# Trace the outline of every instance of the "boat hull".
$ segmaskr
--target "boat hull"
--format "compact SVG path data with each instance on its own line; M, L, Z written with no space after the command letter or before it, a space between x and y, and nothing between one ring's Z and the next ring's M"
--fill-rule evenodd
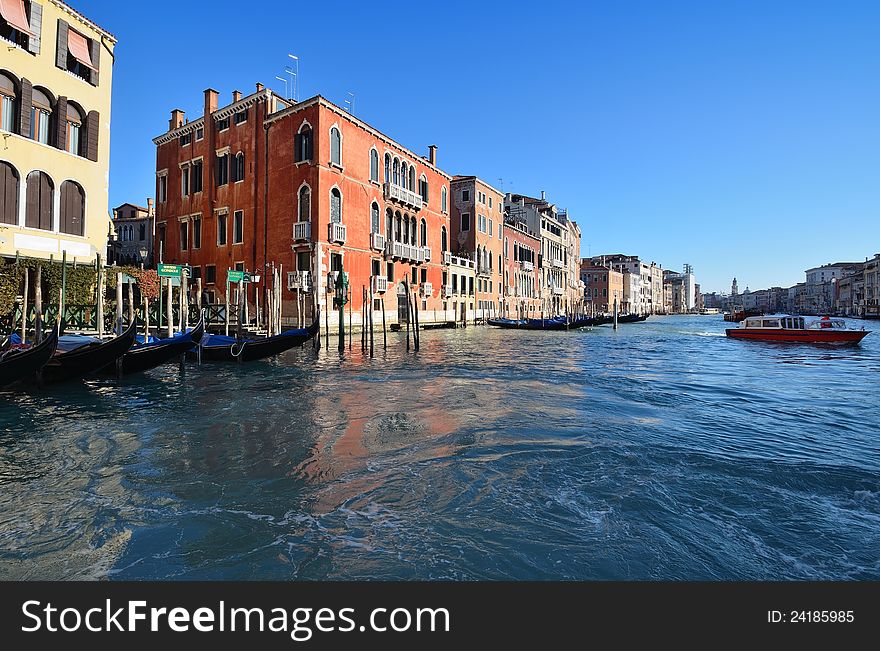
M0 387L4 387L22 380L30 379L48 362L55 352L58 341L58 329L53 329L43 342L29 349L18 351L12 351L6 354L0 362Z
M856 330L824 331L820 329L812 330L778 330L739 328L726 329L727 336L733 338L762 341L793 343L855 344L861 341L870 332Z
M245 340L236 340L232 343L226 343L222 345L210 345L210 338L208 344L201 346L201 360L209 362L248 362L273 356L284 352L294 347L302 345L319 333L321 320L317 319L310 327L304 330L294 330L263 339ZM193 348L186 355L191 359L198 359L199 350Z
M186 354L192 347L200 341L204 331L204 324L201 320L198 325L191 331L181 335L146 345L133 347L124 354L122 362L122 373L126 375L146 371L166 363Z
M107 342L94 346L85 346L68 352L57 354L48 361L42 369L42 377L46 382L55 383L73 379L97 372L112 364L129 350L134 342L136 333L136 324L132 323L122 334Z

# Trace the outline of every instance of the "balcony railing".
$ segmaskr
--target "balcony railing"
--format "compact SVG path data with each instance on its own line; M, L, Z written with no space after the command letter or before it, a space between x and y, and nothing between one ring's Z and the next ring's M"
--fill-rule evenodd
M534 265L532 261L523 260L522 263L522 267L524 271L530 272L534 271Z
M386 255L399 259L415 262L424 262L422 248L399 242L391 241L386 241L385 250Z
M463 258L454 256L450 256L450 264L455 265L471 268L472 269L476 267L474 261L467 258Z
M565 264L563 260L554 258L552 261L552 266L555 268L564 268Z
M372 232L371 235L371 248L378 251L384 251L386 243L386 239L384 235L376 232Z
M394 200L405 204L417 209L421 209L423 204L421 196L417 193L397 185L386 182L384 186L385 198Z
M373 276L372 283L372 287L374 294L385 293L388 288L388 280L387 276Z
M563 295L564 293L564 287L555 286L553 287L552 288L552 294L555 295Z
M424 297L431 297L433 292L433 288L432 283L428 282L423 282L420 287L421 293Z
M343 224L335 222L331 222L328 226L328 239L331 243L335 242L336 243L344 244L346 240L346 226Z
M453 289L451 285L443 285L441 288L441 296L443 299L447 299L453 296L455 292L454 293Z
M487 276L491 274L492 270L488 265L478 264L476 270L477 275L482 275Z
M293 239L297 241L307 241L311 240L311 223L307 221L293 223Z
M293 271L288 273L288 289L306 292L310 292L312 288L311 275L309 271Z
M451 264L451 258L452 260L451 252L447 251L443 251L442 254L442 263L443 265L447 265Z
M430 262L431 260L431 249L428 247L422 247L422 258L424 262Z

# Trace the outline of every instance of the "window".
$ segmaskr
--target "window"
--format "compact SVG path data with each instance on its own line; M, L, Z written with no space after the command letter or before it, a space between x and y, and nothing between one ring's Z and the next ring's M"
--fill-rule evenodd
M461 213L461 232L470 231L470 213Z
M415 192L415 169L412 165L409 170L409 182L408 189Z
M400 168L400 185L405 188L407 187L407 183L408 167L407 162L403 161Z
M146 238L146 226L143 222L139 226L139 241L144 241Z
M16 131L16 109L17 94L15 88L15 84L11 78L0 72L0 129L8 132L12 132Z
M233 167L233 181L236 182L242 181L244 179L245 171L245 160L243 152L239 152L234 158Z
M373 182L379 182L379 160L378 153L375 149L371 149L370 154L370 180Z
M494 237L494 227L493 220L489 218L488 223L488 233L490 237Z
M371 233L380 233L380 212L378 204L374 202L371 206Z
M330 264L331 268L330 270L334 272L339 272L343 271L342 255L337 253L331 253L331 257Z
M191 192L195 193L203 191L203 160L192 161L190 172L190 180Z
M444 225L441 229L441 251L445 253L448 249L448 237L446 229Z
M205 127L201 126L196 129L195 136L195 141L199 141L203 140L204 136L204 128Z
M66 125L67 129L66 138L66 150L70 153L78 156L82 156L81 141L81 131L84 120L82 115L78 108L69 102L67 108Z
M179 143L181 147L190 145L192 137L191 133L180 134Z
M56 64L92 84L97 85L98 58L100 51L95 42L72 29L63 21L59 21L58 40L58 55Z
M419 193L424 203L428 203L428 182L424 174L420 176L419 183Z
M302 186L299 191L298 210L299 210L298 221L303 222L310 221L310 188L307 186Z
M244 109L235 113L234 118L234 123L237 125L246 122L248 117L248 110Z
M493 206L493 201L492 197L489 197L488 201L488 205L491 210Z
M0 161L0 223L18 225L19 190L20 178L18 173L14 167L9 163Z
M188 221L184 221L180 223L180 250L183 251L187 250L188 246Z
M462 193L462 201L466 202L470 201L470 199L469 190L463 190Z
M73 181L64 181L61 186L60 217L60 232L77 236L84 236L85 196L83 188Z
M205 270L205 280L206 284L216 284L216 265L206 265Z
M386 153L384 159L384 177L385 183L391 183L391 159L390 155Z
M188 196L190 192L190 168L189 164L185 164L185 165L181 167L181 188L182 196Z
M341 194L338 188L332 188L330 195L330 221L334 223L342 223L342 199Z
M427 282L427 269L425 268L421 268L420 275L420 282L423 283L423 284Z
M425 219L422 219L420 225L420 246L425 247L427 246L427 227Z
M217 242L218 246L224 246L227 242L227 223L228 213L218 213L217 218Z
M192 221L192 249L201 249L201 216L194 216L191 221Z
M198 279L202 277L202 270L201 266L193 266L191 271L192 275L192 279Z
M417 284L418 282L418 270L416 267L412 267L411 272L411 284Z
M158 236L160 252L167 250L166 243L166 225L163 223L158 226Z
M337 127L332 127L330 131L330 160L331 164L341 165L341 133Z
M30 138L43 144L49 144L50 124L50 118L52 110L51 104L49 99L45 93L35 87L32 91L31 121L30 130Z
M393 262L386 262L386 271L387 279L389 283L394 282L394 266Z
M4 0L2 15L0 15L0 37L32 53L38 53L40 49L35 49L32 44L33 39L39 44L39 34L34 38L30 37L32 31L39 31L39 25L34 23L33 17L29 22L25 9L24 4L21 0L14 0L8 4ZM7 43L2 46L7 47Z
M217 128L218 132L226 131L229 127L229 118L227 117L221 119L217 121Z
M229 174L229 154L226 153L217 157L216 182L217 186L222 186L228 184Z
M446 186L442 186L441 191L441 213L447 213L448 195Z
M243 236L244 216L243 211L234 211L233 236L233 244L239 244L243 243Z
M167 176L168 175L164 174L158 177L158 184L157 197L158 203L162 204L166 203L167 199Z
M50 177L42 172L34 171L27 175L25 227L47 230L53 230L53 201L54 185Z
M393 162L393 172L392 181L394 185L400 185L400 166L399 161L396 157Z
M312 129L304 125L299 133L295 137L295 162L302 162L312 160L313 152L313 144Z

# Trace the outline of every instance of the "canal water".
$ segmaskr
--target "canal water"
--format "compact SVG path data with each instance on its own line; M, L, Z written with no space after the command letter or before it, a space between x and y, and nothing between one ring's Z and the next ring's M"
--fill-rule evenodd
M513 332L481 327L423 333L420 352L405 352L403 334L389 334L389 348L370 359L361 353L358 338L351 354L308 348L249 365L168 366L121 382L97 380L29 394L0 393L0 579L880 579L880 331L856 347L835 348L728 340L721 317L654 317L647 322L566 333Z

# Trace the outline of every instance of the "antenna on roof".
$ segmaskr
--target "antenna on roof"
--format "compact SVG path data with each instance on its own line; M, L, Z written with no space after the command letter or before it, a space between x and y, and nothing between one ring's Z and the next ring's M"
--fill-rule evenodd
M349 106L345 109L351 114L353 114L353 110L355 98L355 94L351 92L348 92L348 94L351 98L350 100L346 98L345 103Z

